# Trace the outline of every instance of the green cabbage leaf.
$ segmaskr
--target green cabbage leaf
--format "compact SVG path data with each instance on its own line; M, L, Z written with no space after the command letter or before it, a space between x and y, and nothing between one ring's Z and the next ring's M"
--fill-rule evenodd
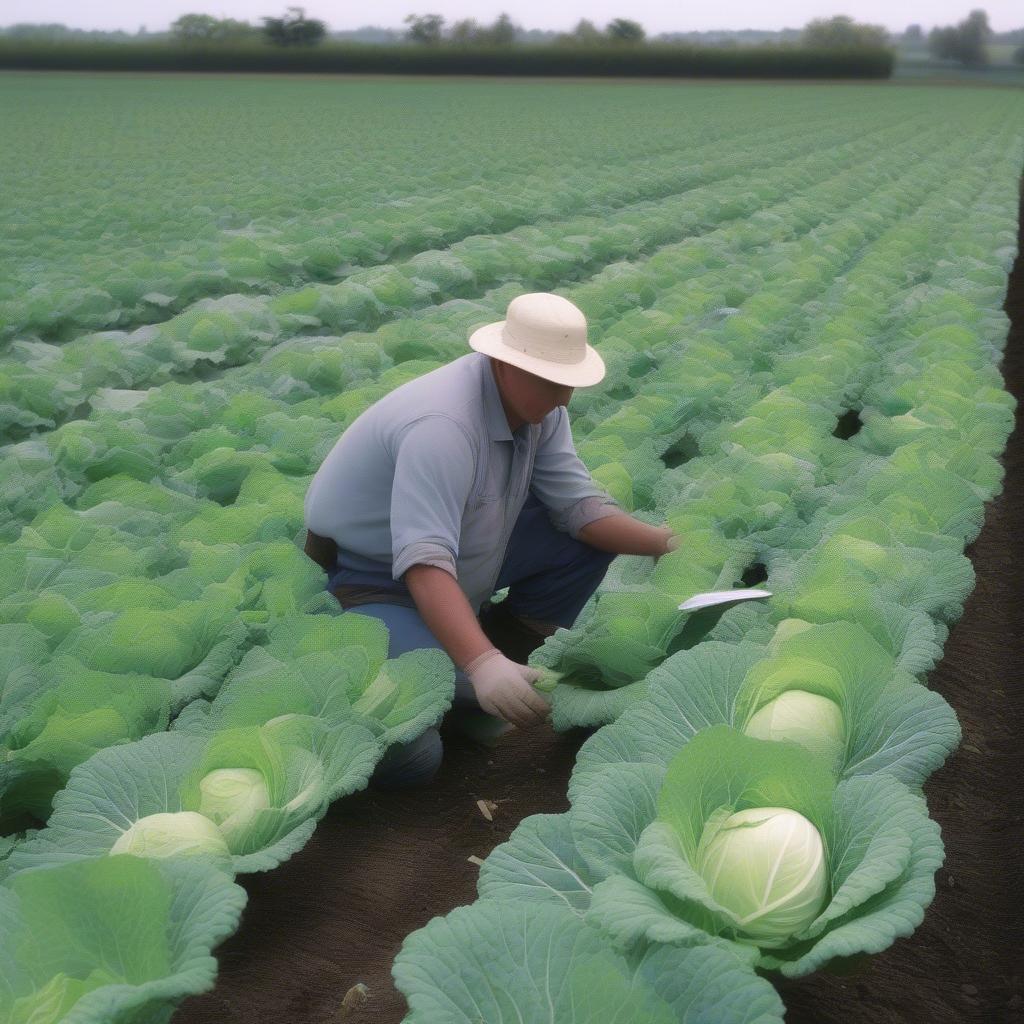
M404 1024L499 1024L504 1021L556 1020L562 1024L672 1024L703 1019L721 1024L782 1024L783 1006L770 984L726 952L708 947L684 948L661 946L628 955L612 949L604 936L568 908L551 905L529 905L506 900L484 899L435 919L406 939L391 969L397 986L410 1004Z
M191 858L158 860L127 855L89 859L21 873L0 885L0 1016L12 1024L103 1024L125 1020L167 1020L182 998L211 989L217 965L210 951L236 929L247 898L244 890L223 873Z
M117 674L88 669L69 656L61 656L39 665L38 688L11 729L0 733L0 815L27 813L44 822L49 817L53 797L66 783L71 770L100 750L168 729L172 687L167 679L130 674Z

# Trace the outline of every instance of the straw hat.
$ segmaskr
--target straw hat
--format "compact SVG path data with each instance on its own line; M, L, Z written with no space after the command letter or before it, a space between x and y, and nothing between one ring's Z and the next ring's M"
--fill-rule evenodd
M489 324L475 330L469 338L469 346L475 350L518 367L546 380L574 387L591 386L602 380L605 374L605 365L597 351L587 343L587 325L583 312L570 301L556 294L540 292L518 295L508 305L505 320Z

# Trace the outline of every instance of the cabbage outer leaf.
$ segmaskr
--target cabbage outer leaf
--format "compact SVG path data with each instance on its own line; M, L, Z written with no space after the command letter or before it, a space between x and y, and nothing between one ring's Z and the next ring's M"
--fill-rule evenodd
M210 951L237 927L247 896L243 889L211 866L191 859L152 860L126 855L99 858L21 873L0 885L0 989L16 1020L30 1020L35 1024L100 1024L127 1019L166 1020L180 999L212 988L217 965Z
M556 1021L566 1024L665 1024L706 1019L721 1024L780 1024L784 1007L771 986L734 957L718 949L663 946L628 955L614 951L604 936L566 907L521 903L504 899L483 899L433 920L406 939L394 963L392 976L411 1007L403 1024L502 1024L509 1021Z
M582 915L589 907L595 881L588 865L574 845L567 814L536 814L523 819L506 842L495 848L483 862L478 881L479 898L549 903L564 907Z

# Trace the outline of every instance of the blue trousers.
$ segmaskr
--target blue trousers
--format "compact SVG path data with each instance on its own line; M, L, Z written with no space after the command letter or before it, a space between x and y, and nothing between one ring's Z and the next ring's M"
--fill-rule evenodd
M595 548L553 527L545 508L530 491L514 527L495 589L510 588L504 604L510 613L569 629L603 578L615 555ZM381 788L395 788L429 784L439 768L443 751L438 729L433 726L411 742L390 747L379 764L370 782ZM377 603L358 606L352 610L381 619L389 629L389 658L420 648L443 649L416 609L394 604ZM452 715L457 725L474 736L497 736L511 726L481 710L470 682L462 671L456 668Z

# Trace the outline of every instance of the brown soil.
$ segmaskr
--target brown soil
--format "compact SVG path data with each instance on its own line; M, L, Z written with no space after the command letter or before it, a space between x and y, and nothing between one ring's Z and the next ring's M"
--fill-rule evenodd
M477 868L467 857L485 857L527 814L565 811L567 782L582 735L556 735L545 729L511 734L492 752L446 736L445 762L432 787L419 793L391 794L366 791L335 804L302 852L271 873L239 878L251 896L239 931L215 952L221 968L215 990L185 1002L174 1018L176 1024L318 1024L343 1020L397 1024L406 1005L391 983L390 966L405 936L433 917L474 900ZM936 874L937 895L917 931L843 977L823 972L806 979L778 983L790 1024L1007 1024L1024 1021L1021 981L1024 887L1021 877L1024 830L1024 700L1019 682L1024 655L1022 508L1024 504L1024 408L1003 459L1007 472L1003 493L987 507L984 530L969 550L978 582L929 682L957 711L965 737L959 749L925 786L931 812L941 826L947 850L946 865ZM1024 258L1013 269L1005 308L1013 321L1002 370L1009 389L1024 406ZM347 1015L338 1014L347 991L359 982L367 986L368 999ZM497 802L493 823L484 819L476 804L480 798Z

